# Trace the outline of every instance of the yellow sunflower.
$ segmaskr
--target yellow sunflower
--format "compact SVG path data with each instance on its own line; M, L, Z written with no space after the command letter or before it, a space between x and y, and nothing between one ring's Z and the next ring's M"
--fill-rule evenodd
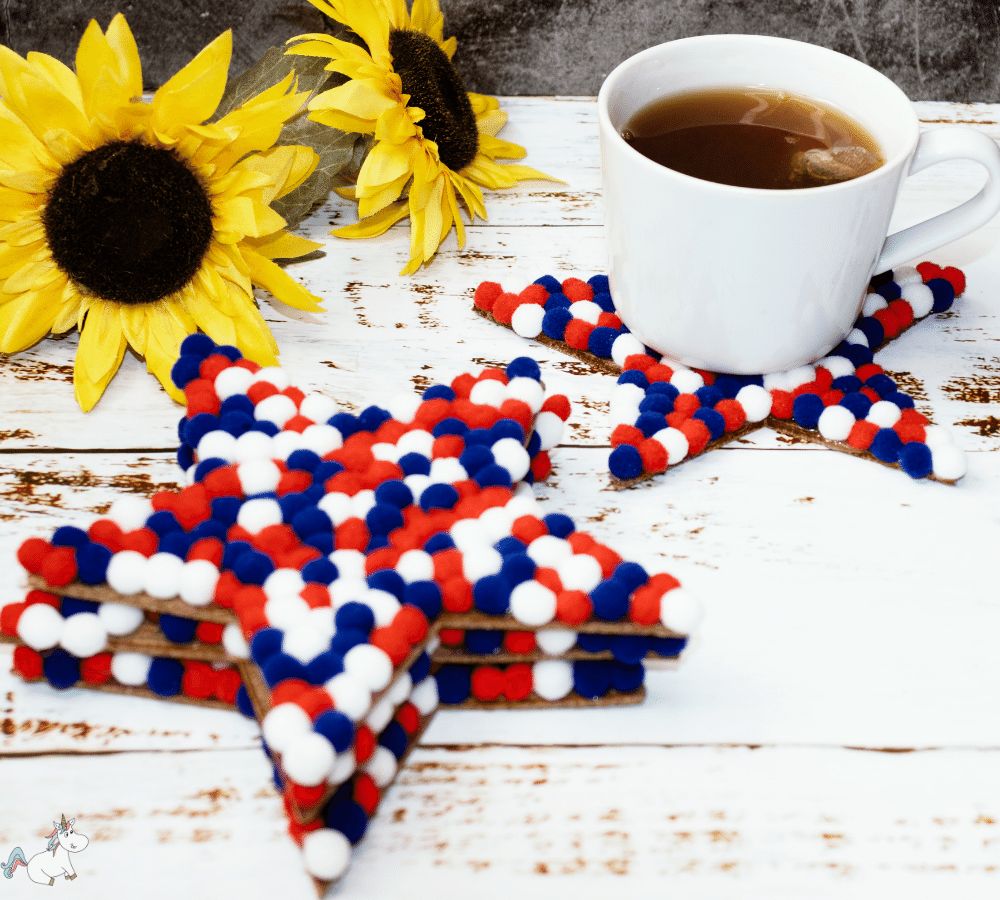
M121 364L127 345L144 357L148 368L176 400L184 399L169 379L183 337L200 329L217 342L236 346L248 357L264 365L274 364L277 346L253 299L254 284L298 309L318 310L316 300L272 260L299 257L322 246L285 231L286 222L268 204L299 186L316 166L316 154L307 147L274 146L284 123L301 109L306 95L294 91L294 74L213 123L209 121L222 99L231 53L231 33L222 34L144 103L138 47L123 16L117 14L105 32L92 20L76 54L76 72L45 54L29 53L25 59L0 45L0 353L15 353L49 335L80 329L74 376L76 398L84 411L92 408Z
M411 223L411 255L403 272L411 274L431 259L454 223L460 247L464 245L465 233L458 206L464 206L471 220L487 217L481 188L510 188L523 179L554 179L526 166L496 163L496 158L517 159L526 155L522 147L495 137L508 118L494 98L466 92L452 61L457 41L443 39L443 18L436 0L414 0L409 14L404 0L309 0L314 6L355 33L368 48L324 34L309 34L294 38L290 53L332 58L326 70L346 76L350 80L315 97L309 104L310 119L345 131L374 135L374 142L358 174L356 186L338 193L358 201L359 223L332 232L350 238L377 236L408 215Z

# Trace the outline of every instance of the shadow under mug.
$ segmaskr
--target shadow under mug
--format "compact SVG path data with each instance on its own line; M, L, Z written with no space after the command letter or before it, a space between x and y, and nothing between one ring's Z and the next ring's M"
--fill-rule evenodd
M760 374L785 370L820 359L848 335L858 317L870 277L964 236L989 221L1000 208L1000 150L990 138L972 128L948 127L921 133L911 102L892 81L861 62L822 47L779 38L743 35L715 35L682 39L653 47L623 62L606 79L597 98L610 287L621 319L644 344L688 366L735 374ZM691 91L736 86L782 89L818 100L841 110L862 125L879 143L886 161L879 169L850 181L820 187L786 190L743 188L706 181L673 171L643 156L620 136L631 116L657 98ZM940 161L959 158L977 161L987 170L987 182L975 197L953 209L886 238L903 178Z

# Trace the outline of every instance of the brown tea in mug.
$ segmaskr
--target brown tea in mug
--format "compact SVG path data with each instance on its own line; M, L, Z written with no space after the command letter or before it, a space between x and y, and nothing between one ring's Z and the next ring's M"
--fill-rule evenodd
M871 172L886 162L877 141L857 122L827 104L786 91L739 87L696 91L661 98L644 107L631 118L622 131L623 138L638 151L661 165L694 177L723 184L760 189L791 189L815 187L849 180Z

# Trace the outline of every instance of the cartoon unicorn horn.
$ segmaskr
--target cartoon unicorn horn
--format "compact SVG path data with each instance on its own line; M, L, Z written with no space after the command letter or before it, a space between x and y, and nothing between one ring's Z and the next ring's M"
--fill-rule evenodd
M65 831L67 829L68 825L64 814L61 814L61 821L59 827L61 831Z

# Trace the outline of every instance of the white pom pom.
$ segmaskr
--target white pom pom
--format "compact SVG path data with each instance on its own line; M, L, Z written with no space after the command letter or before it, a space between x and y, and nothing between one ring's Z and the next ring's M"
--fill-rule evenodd
M404 484L409 488L413 497L418 498L422 495L423 491L433 483L429 476L421 474L412 474L403 479Z
M371 590L363 577L350 577L342 575L331 584L329 588L333 608L336 610L348 602L353 602L365 603L367 594Z
M532 378L526 377L515 377L510 380L507 386L507 397L525 402L534 414L538 413L544 402L544 389L540 382Z
M319 655L329 649L333 632L332 627L329 633L321 627L317 627L316 618L310 614L303 617L291 627L285 631L281 646L282 652L294 658L304 665L309 663Z
M901 288L906 285L913 283L922 283L922 277L917 269L911 266L902 266L893 270L893 279Z
M397 422L411 423L422 402L420 395L411 391L396 393L384 407Z
M475 519L463 519L455 522L449 530L450 535L457 548L464 553L478 549L491 547L493 542L483 525Z
M93 656L101 652L107 647L108 633L100 619L96 613L77 613L65 620L59 640L60 645L69 653L79 658L85 658Z
M944 444L931 448L932 458L932 468L934 476L946 481L953 481L965 476L967 469L967 460L964 452L953 444Z
M859 345L867 348L869 345L868 339L865 333L856 328L846 335L845 341L849 344Z
M53 607L46 603L34 603L25 608L18 619L17 628L18 637L27 645L37 651L46 650L56 646L59 642L65 622L60 613Z
M471 585L487 576L496 574L500 572L503 564L503 557L499 552L491 547L481 547L464 551L462 561L463 576Z
M384 627L389 626L401 608L399 600L392 594L384 590L370 589L365 592L361 601L370 607L374 615L376 627Z
M230 623L225 626L222 635L222 647L229 656L240 659L248 659L250 655L248 645L240 627L234 623Z
M328 740L315 732L295 736L281 753L281 765L284 772L293 782L306 787L314 787L324 782L334 767L336 753Z
M633 355L642 355L646 353L646 348L635 336L630 333L626 333L618 336L614 341L612 345L612 359L619 367L624 368L627 357Z
M309 875L321 881L333 881L341 877L348 869L351 858L351 845L343 833L333 829L321 828L304 834L302 845L305 868Z
M308 426L300 435L300 447L310 450L322 457L342 447L343 439L340 431L335 427L322 423Z
M492 447L495 463L507 470L510 476L512 483L516 483L524 479L530 467L530 457L522 444L513 437L506 437L496 442Z
M566 628L540 629L535 635L538 646L544 653L554 656L560 656L565 653L576 644L577 636L576 632Z
M901 287L901 297L911 306L915 319L923 318L933 310L934 298L932 290L925 283L912 283Z
M652 437L662 445L667 453L667 466L678 464L687 457L690 447L687 436L677 428L669 427L655 433Z
M925 428L925 443L932 451L939 447L953 444L954 440L950 430L940 425L927 425Z
M568 310L574 319L579 319L595 326L597 325L600 316L604 311L598 304L591 301L575 301L569 306Z
M260 368L255 375L255 382L266 382L276 387L279 391L283 390L289 386L289 380L287 375L283 369L277 366Z
M502 382L495 379L485 379L475 383L468 398L473 404L499 407L507 398L507 386Z
M250 496L275 491L281 478L281 471L275 463L269 459L253 459L255 460L240 463L237 472L241 487L246 496ZM266 439L270 442L270 438Z
M823 358L816 363L817 368L821 367L827 370L834 379L854 374L855 368L853 364L847 358L839 356L829 356Z
M675 588L666 593L661 599L660 608L660 620L665 627L678 634L689 635L697 628L703 618L703 611L700 602L689 592L683 588Z
M270 460L272 453L271 449L272 441L270 436L260 431L253 430L245 432L236 439L233 461L239 463L246 463L257 460Z
M143 586L146 593L157 599L169 599L178 595L185 563L181 558L171 553L157 552L148 559L145 569Z
M456 457L444 457L432 460L429 476L432 482L450 484L468 479L467 472Z
M768 373L763 376L763 386L765 390L769 392L774 390L791 391L792 388L786 371L778 372Z
M264 581L262 588L269 599L290 596L297 598L306 585L298 569L280 568L274 570Z
M260 498L245 501L240 507L237 518L237 523L252 534L257 534L265 528L282 523L283 519L282 509L276 500L268 498Z
M526 551L528 556L540 567L555 568L563 561L573 556L573 549L569 542L553 535L543 535L531 541Z
M545 410L538 414L534 423L534 430L538 435L541 441L540 450L550 450L557 446L562 439L565 429L565 423L556 413Z
M876 402L871 406L866 419L882 428L891 428L901 419L902 411L898 406L890 401L881 400Z
M514 312L511 318L511 326L514 332L523 338L533 338L541 334L545 311L541 305L530 303L522 303Z
M397 572L407 584L420 581L429 581L433 579L434 573L433 557L424 551L413 549L403 553L395 567Z
M124 550L113 555L106 570L106 581L113 590L122 595L130 595L139 593L144 589L147 558L136 551Z
M410 672L403 672L397 679L390 688L385 697L394 709L404 703L409 697L413 689L413 680ZM377 732L382 729L376 729Z
M371 451L374 458L381 461L397 462L400 455L397 446L394 444L381 442L372 445Z
M677 368L670 379L670 383L676 387L682 393L693 393L704 385L704 380L702 376L693 370L682 368Z
M277 753L283 754L294 741L312 732L312 723L307 713L295 703L287 702L274 706L266 715L261 724L263 738L270 748Z
M315 423L325 423L332 417L340 411L338 404L331 398L321 393L311 392L305 395L299 407L299 413Z
M855 416L845 407L838 405L831 405L823 410L818 420L817 427L822 437L828 440L841 442L846 441L856 421Z
M479 517L477 521L482 527L488 542L492 545L503 538L509 536L513 520L507 508L498 506L486 509Z
M351 499L351 509L354 516L363 519L376 504L374 490L366 489L357 492Z
M281 428L290 419L299 412L294 400L286 395L278 393L265 398L256 404L254 416L257 421L269 421Z
M862 308L862 315L869 318L882 309L887 308L888 304L884 297L876 292L866 294Z
M125 604L113 602L104 602L99 605L97 613L105 630L111 635L120 636L132 633L144 621L144 613L142 609Z
M549 623L555 617L557 598L554 592L535 581L526 581L516 586L510 595L510 611L513 617L520 623L531 626L538 626Z
M615 386L612 391L610 399L610 408L611 412L619 411L638 411L639 405L645 397L645 391L636 384L628 383L622 383Z
M302 436L299 432L293 431L281 431L271 439L271 455L272 459L286 460L292 453L301 448L302 444Z
M185 563L180 575L179 597L190 605L198 607L206 606L212 602L220 572L210 560L196 559Z
M239 394L245 394L255 379L255 375L247 369L240 366L233 365L221 371L214 379L214 389L220 401Z
M148 518L154 512L149 498L126 494L117 498L112 504L107 516L116 523L123 531L128 532L144 527Z
M393 715L398 704L394 704L388 696L385 696L374 706L366 718L365 723L376 735L383 731L392 719Z
M426 717L438 707L439 701L436 679L427 677L414 687L410 700L417 709L421 716Z
M749 422L756 422L763 421L771 412L771 397L768 391L758 385L745 385L737 394L735 398L743 408Z
M435 439L431 433L421 429L415 429L405 433L398 439L397 444L401 456L411 453L417 453L430 459L433 451L433 446Z
M268 599L264 606L264 614L271 626L283 631L288 631L307 619L310 609L309 605L300 597L292 595L282 594Z
M119 684L133 687L145 685L153 658L145 654L130 652L120 652L112 655L111 664L111 674Z
M235 461L237 453L237 439L230 433L220 430L214 430L203 435L197 446L196 454L199 461L212 458L222 459L228 462Z
M382 789L388 786L395 777L397 769L397 762L393 753L384 746L379 746L364 766L365 770L373 779L377 787Z
M565 590L578 590L589 594L603 579L601 567L597 560L589 554L583 553L572 555L558 561L555 568Z
M544 700L553 701L565 698L573 689L573 668L571 662L560 660L543 660L535 663L532 667L532 671L534 692Z
M334 492L323 496L317 503L318 508L325 512L335 526L339 526L349 518L354 516L353 506L351 497L344 493Z
M324 687L333 700L336 709L348 716L354 722L361 721L368 713L371 707L371 694L359 680L346 672L342 672L326 682Z
M327 779L327 783L331 785L338 785L344 782L356 771L357 765L356 758L353 749L349 749L342 753L338 754L333 769Z
M350 649L344 656L344 673L354 679L371 693L380 692L388 686L392 678L394 667L391 659L383 650L370 644L358 644Z
M332 552L328 557L336 566L341 577L350 579L354 578L364 580L366 572L366 557L361 551L343 549Z

